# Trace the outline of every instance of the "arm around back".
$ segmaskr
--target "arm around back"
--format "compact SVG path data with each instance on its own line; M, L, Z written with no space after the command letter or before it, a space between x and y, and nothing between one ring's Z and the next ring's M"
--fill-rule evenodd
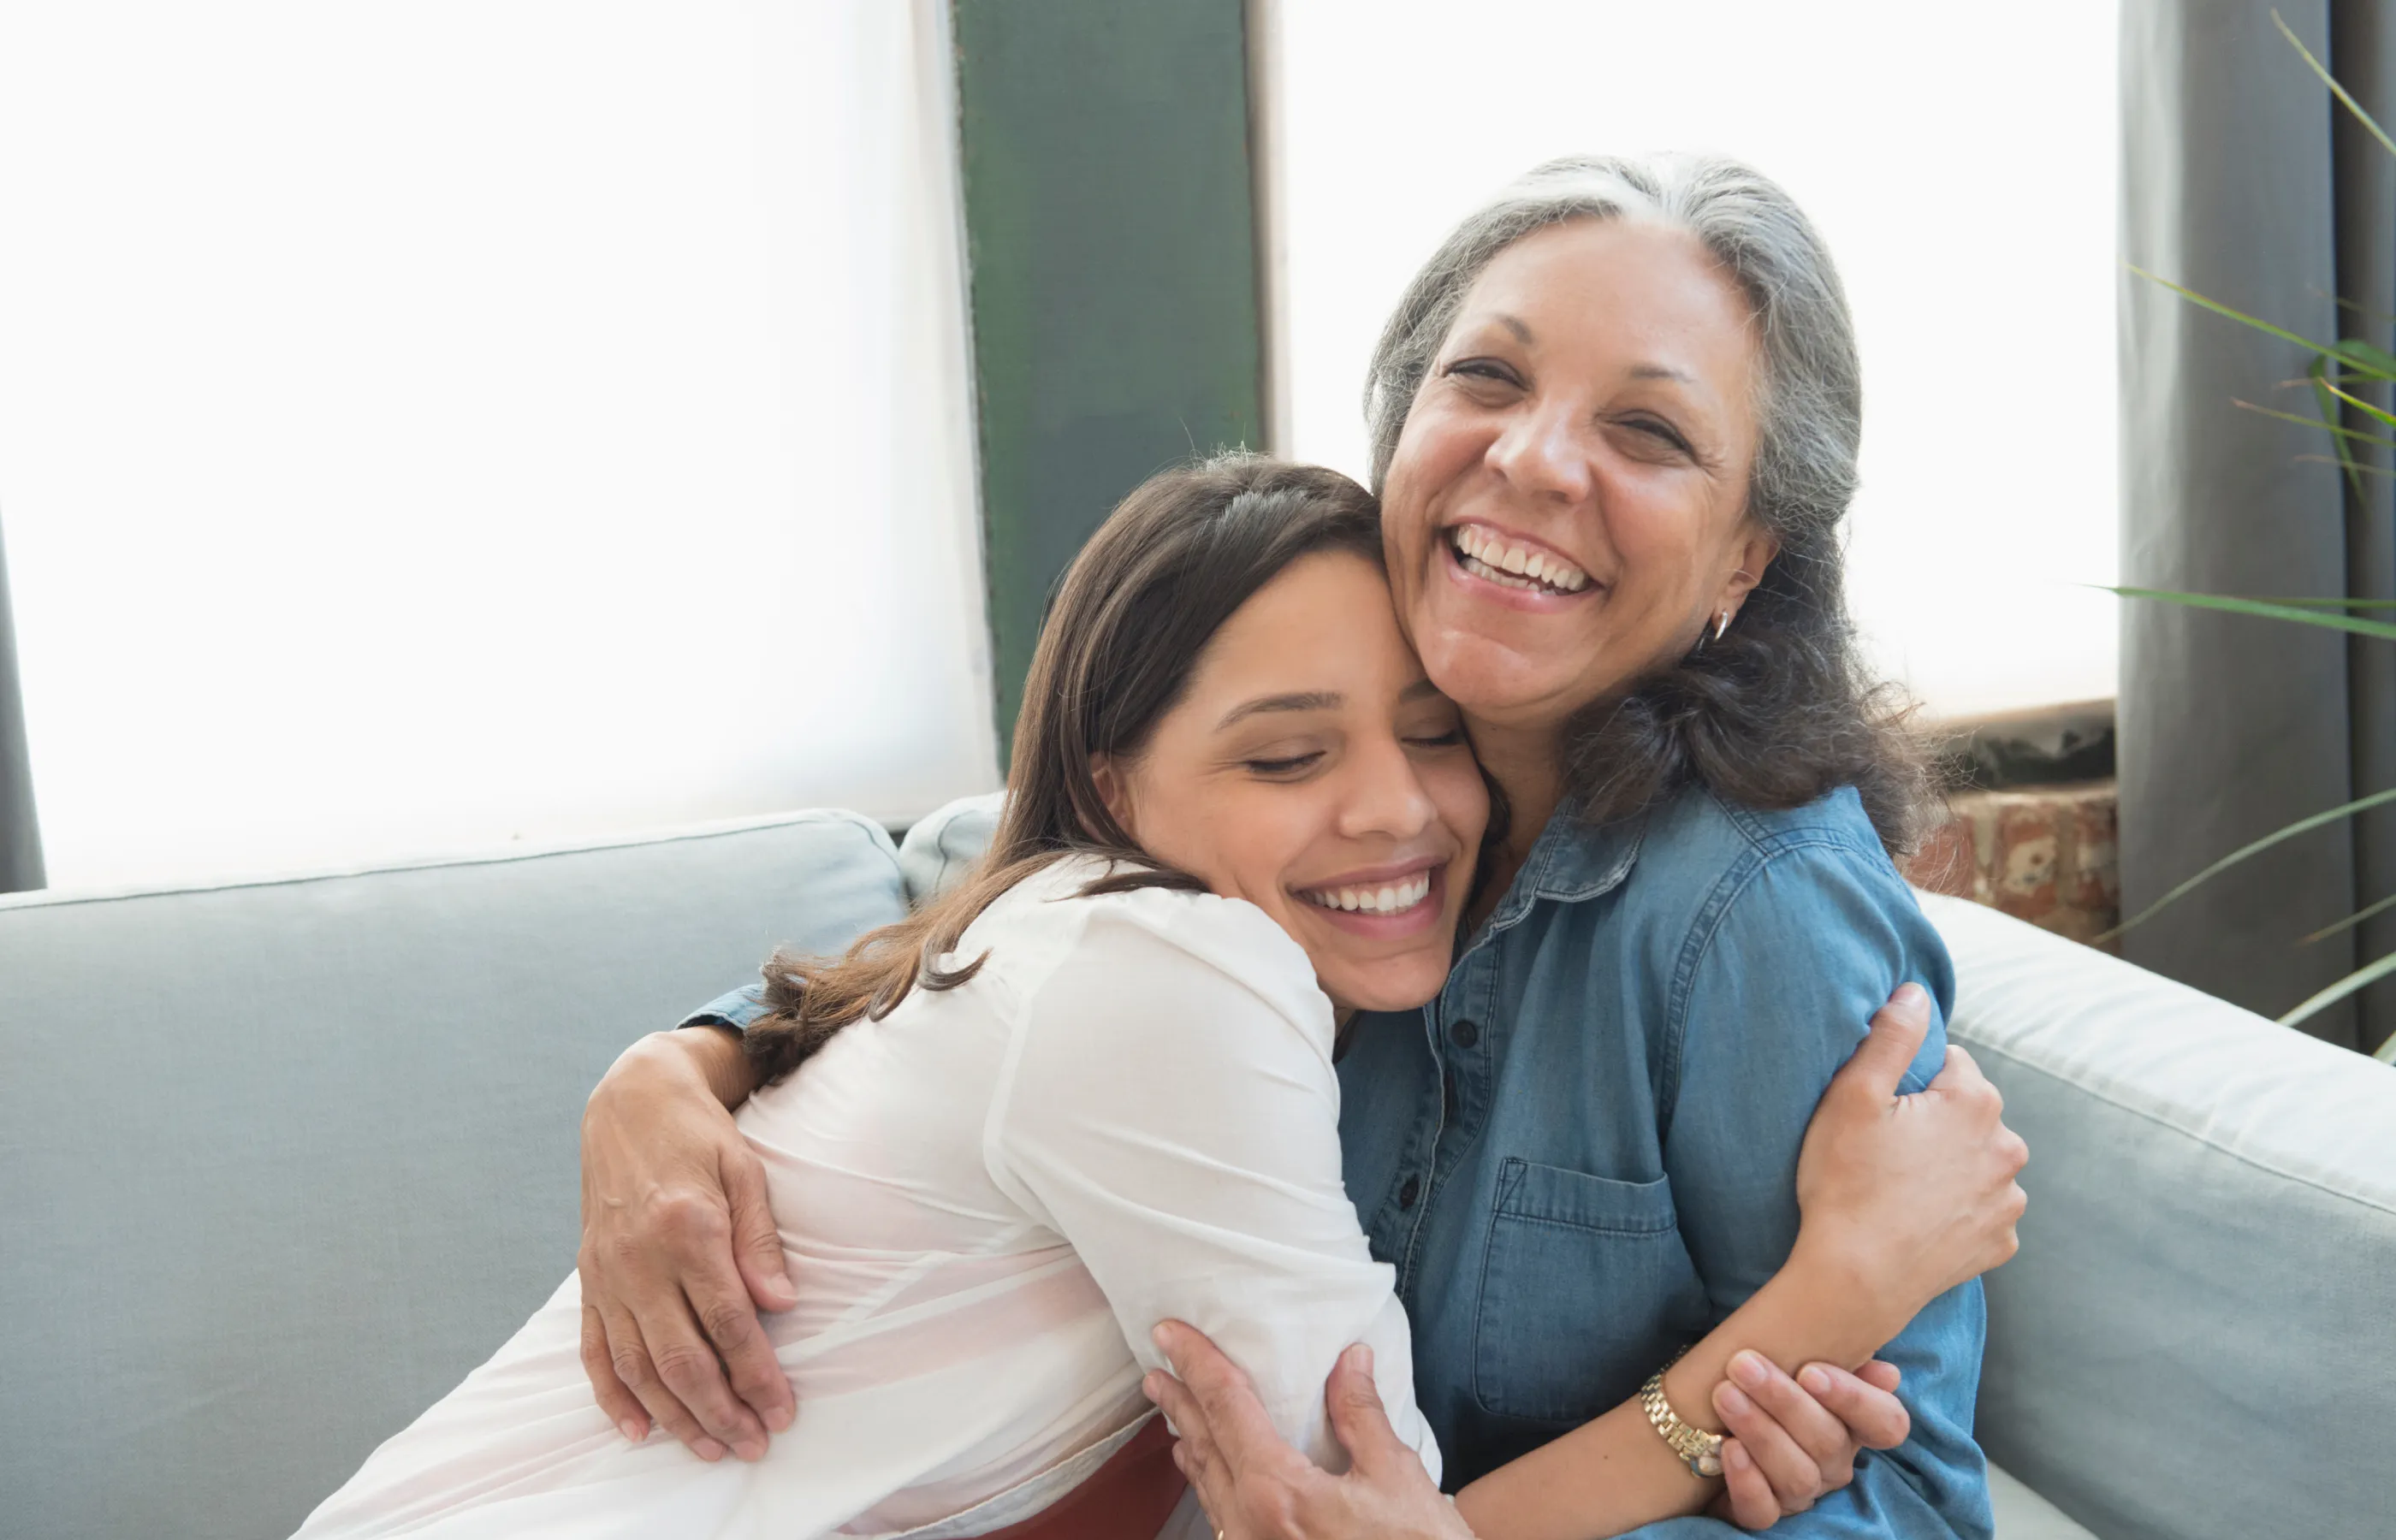
M708 1459L762 1457L769 1433L788 1426L794 1410L792 1392L759 1323L757 1310L787 1308L794 1299L766 1197L763 1168L730 1115L754 1086L748 1061L734 1031L698 1026L650 1035L631 1047L603 1078L586 1108L581 1132L583 1238L578 1258L584 1308L581 1357L600 1404L629 1440L645 1439L653 1421Z
M1664 1154L1683 1235L1719 1320L1744 1303L1788 1263L1799 1231L1802 1151L1825 1089L1864 1036L1866 1023L1900 984L1921 985L1934 1006L1929 1034L1897 1091L1921 1093L1947 1058L1943 1024L1953 1001L1953 973L1943 945L1883 854L1861 839L1784 831L1762 843L1752 861L1730 876L1678 960L1669 1030L1677 1047ZM1985 1319L1979 1284L1970 1281L1932 1297L1879 1356L1899 1366L1913 1431L1900 1447L1859 1461L1855 1481L1782 1525L1799 1536L1985 1536L1990 1528L1984 1461L1971 1435Z

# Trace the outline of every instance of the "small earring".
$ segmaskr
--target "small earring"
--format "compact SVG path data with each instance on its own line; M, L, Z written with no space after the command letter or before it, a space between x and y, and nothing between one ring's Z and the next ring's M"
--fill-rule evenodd
M1718 613L1717 622L1713 633L1713 640L1719 643L1724 637L1731 619L1731 612L1726 610Z

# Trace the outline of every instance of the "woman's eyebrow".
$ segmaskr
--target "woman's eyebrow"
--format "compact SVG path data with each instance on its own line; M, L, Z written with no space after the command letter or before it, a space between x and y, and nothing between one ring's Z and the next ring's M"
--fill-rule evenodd
M1216 730L1220 731L1249 716L1263 712L1304 711L1337 709L1344 703L1344 697L1337 693L1317 691L1294 693L1253 698L1232 709L1218 723Z

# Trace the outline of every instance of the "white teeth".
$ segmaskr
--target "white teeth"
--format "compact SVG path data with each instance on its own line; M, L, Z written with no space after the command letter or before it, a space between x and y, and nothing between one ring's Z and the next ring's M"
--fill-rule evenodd
M1426 900L1432 886L1429 871L1391 885L1308 890L1303 896L1319 906L1354 912L1392 914L1413 909Z
M1577 592L1590 585L1589 576L1553 554L1507 545L1483 527L1464 524L1451 531L1452 544L1469 570L1478 577L1508 586L1534 591L1544 591Z

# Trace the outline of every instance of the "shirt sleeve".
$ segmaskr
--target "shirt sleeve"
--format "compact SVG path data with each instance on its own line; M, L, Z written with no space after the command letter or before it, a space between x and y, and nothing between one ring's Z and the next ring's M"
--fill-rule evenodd
M1900 1089L1919 1091L1942 1065L1954 975L1942 942L1894 870L1875 856L1834 844L1784 851L1768 859L1723 907L1710 933L1699 933L1672 1023L1681 1042L1664 1153L1684 1237L1719 1321L1785 1264L1798 1229L1795 1170L1804 1135L1828 1082L1867 1034L1870 1018L1901 982L1920 983L1935 1002L1931 1032ZM1899 1449L1864 1454L1852 1484L1774 1528L1798 1537L1977 1537L1991 1533L1984 1459L1971 1434L1986 1321L1981 1285L1976 1280L1934 1300L1880 1356L1900 1367L1912 1434ZM1710 1520L1678 1520L1635 1532L1649 1539L1737 1533Z
M719 1027L744 1033L755 1019L765 1013L763 982L755 982L718 997L676 1023L676 1029L700 1025Z
M1178 1318L1205 1334L1248 1374L1280 1434L1327 1469L1345 1466L1324 1407L1324 1387L1339 1353L1357 1341L1373 1348L1378 1386L1395 1430L1439 1477L1439 1450L1415 1403L1409 1333L1391 1267L1374 1262L1342 1181L1331 1015L1294 942L1250 905L1151 890L1094 901L1082 942L1027 1002L987 1127L986 1161L1000 1188L1071 1242L1111 1303L1127 1343L1144 1368L1164 1366L1148 1335L1157 1321Z

